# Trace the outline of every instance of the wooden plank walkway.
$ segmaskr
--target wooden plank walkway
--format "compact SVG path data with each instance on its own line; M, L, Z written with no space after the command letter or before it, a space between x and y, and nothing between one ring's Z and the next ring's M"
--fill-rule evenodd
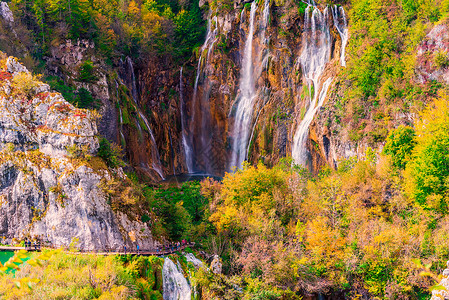
M158 251L153 249L154 250L143 250L137 251L135 250L131 251L99 252L90 251L76 252L67 252L69 253L79 255L85 254L110 255L128 255L151 256L163 256L167 255L172 254L178 251L181 251L188 247L194 247L195 243L193 242L181 246L178 248L174 247L174 250L162 250ZM40 251L40 247L36 250L32 247L22 247L4 246L0 246L0 252L12 252L21 250L34 251ZM48 247L43 247L46 248Z
M36 250L33 248L35 247L23 247L5 246L0 246L0 252L12 252L22 250L32 251L40 251L40 248L39 248Z
M86 254L109 255L129 255L150 256L163 256L167 255L172 254L178 251L181 251L188 247L194 247L195 243L191 242L193 243L186 244L178 248L174 247L174 250L159 250L161 251L153 250L142 250L138 251L138 252L134 250L132 251L108 252L71 252L69 253L76 254Z

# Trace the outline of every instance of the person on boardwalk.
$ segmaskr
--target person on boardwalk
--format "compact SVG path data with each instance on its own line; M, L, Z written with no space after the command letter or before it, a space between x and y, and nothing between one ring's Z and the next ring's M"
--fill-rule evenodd
M137 254L139 254L139 245L137 245Z

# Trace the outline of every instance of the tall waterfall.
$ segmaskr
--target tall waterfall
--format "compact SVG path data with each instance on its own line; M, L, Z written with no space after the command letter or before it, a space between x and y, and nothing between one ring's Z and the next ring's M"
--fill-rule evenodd
M193 173L193 152L192 145L189 141L189 138L187 130L186 108L184 96L183 73L183 67L181 67L180 72L180 110L181 116L182 138L182 142L184 150L186 162L186 166L189 173Z
M321 90L320 79L326 65L330 58L331 50L331 38L328 21L328 8L325 9L323 13L316 7L309 5L305 11L305 21L304 28L303 49L300 57L300 61L304 76L309 85L309 91L312 99L302 121L299 125L294 136L292 148L292 156L295 163L305 165L307 158L307 153L306 144L309 126L313 119L316 112L325 99L327 90L331 82L328 78ZM317 99L319 103L317 107ZM309 12L313 9L312 13Z
M337 7L336 5L332 7L332 13L334 25L338 32L341 38L341 47L340 62L342 66L346 66L345 57L345 50L348 40L348 34L347 21L344 8L341 6Z
M237 97L237 104L233 130L232 145L232 150L230 164L230 168L235 167L240 168L247 155L247 149L251 126L254 102L256 94L255 84L253 74L253 64L252 60L253 54L254 21L257 8L256 2L251 3L250 22L248 36L245 43L239 87L239 94Z
M130 78L129 77L128 87L131 86L131 94L136 107L137 112L140 119L142 119L150 136L151 154L152 165L152 169L157 172L159 176L163 179L165 179L162 168L162 165L160 160L160 156L156 141L153 132L147 119L140 109L138 102L139 96L137 88L136 79L133 64L131 59L127 56L126 62ZM140 132L142 130L138 121L136 124ZM145 168L149 165L145 164Z
M186 163L189 173L200 171L204 171L207 173L212 173L210 151L212 140L210 134L211 130L208 127L211 119L210 114L209 94L204 92L200 99L198 88L200 81L203 77L204 81L203 86L207 86L207 77L209 74L209 64L210 54L216 41L218 30L216 15L213 19L209 14L206 39L200 50L200 56L198 62L193 94L192 101L190 108L191 114L189 120L185 124L186 131L185 144L183 139L186 158ZM212 23L216 25L212 30ZM201 160L202 165L199 164Z
M163 281L163 300L190 300L192 292L190 286L179 267L169 258L165 257L162 273Z

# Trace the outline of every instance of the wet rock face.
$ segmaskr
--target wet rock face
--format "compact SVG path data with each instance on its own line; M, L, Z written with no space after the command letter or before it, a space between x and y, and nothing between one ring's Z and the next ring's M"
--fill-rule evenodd
M145 224L135 224L124 215L114 213L107 202L107 197L101 186L102 180L109 180L113 176L107 168L92 168L88 157L95 155L98 147L97 130L94 116L90 111L77 109L70 104L59 94L50 92L48 85L35 81L26 69L10 56L1 72L0 89L0 159L0 236L5 236L9 239L38 236L56 246L68 246L74 237L78 239L80 248L88 250L112 248L116 250L132 243L127 236L129 231L134 228L140 233L135 237L142 248L152 246L151 234Z

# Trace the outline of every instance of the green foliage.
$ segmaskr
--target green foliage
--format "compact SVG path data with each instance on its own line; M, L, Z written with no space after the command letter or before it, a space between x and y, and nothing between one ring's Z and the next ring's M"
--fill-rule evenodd
M52 89L60 93L64 98L64 99L78 108L95 109L99 108L99 100L95 99L91 93L85 88L81 88L77 90L73 87L64 83L65 82L58 77L54 76L47 76L46 80Z
M35 55L41 57L48 54L50 46L66 39L88 39L94 41L96 46L110 63L114 56L126 55L141 56L157 55L171 57L177 60L184 60L190 56L193 49L201 44L204 37L205 27L201 12L198 6L198 0L189 0L181 3L171 0L149 0L137 3L133 0L122 2L115 0L111 1L97 0L90 1L84 0L59 1L53 0L37 0L33 1L13 0L11 5L16 15L34 35L36 42L39 46ZM92 62L86 60L80 69L79 80L86 82L94 82L98 80L95 75Z
M415 145L415 133L413 128L406 126L402 125L395 129L391 131L387 138L386 143L384 147L383 152L385 154L391 155L393 164L396 167L400 169L404 169L407 162L410 158L411 153Z
M122 159L122 150L118 145L112 144L106 139L105 138L101 138L99 142L99 146L97 155L105 161L107 165L111 168L115 168L119 167L124 166L124 163Z
M446 197L449 186L449 116L448 96L443 94L421 113L421 118L416 125L416 145L413 154L413 158L407 166L407 190L409 194L421 204L429 208L435 209L439 211L445 212L447 207L447 202Z
M99 108L99 100L95 99L92 95L88 90L84 88L81 88L77 91L76 96L76 106L80 108L92 109Z
M95 74L95 69L92 61L87 60L83 62L80 66L79 71L78 81L92 83L98 81L98 77Z
M353 2L349 12L351 39L347 49L348 57L348 63L343 75L347 83L345 89L345 110L341 112L341 118L350 120L349 130L352 141L359 141L364 139L371 144L382 142L386 137L385 128L389 129L397 126L392 112L399 110L404 111L409 111L415 107L420 108L430 95L436 95L436 90L432 88L432 82L422 86L415 81L416 48L426 34L426 29L433 22L437 22L448 13L444 3L427 0L420 1L404 0L362 0ZM438 53L434 58L434 65L443 66L447 64L447 58L445 53ZM360 129L362 122L370 129L369 134ZM384 114L383 120L375 120L375 115L379 113Z
M43 255L36 255L26 263L33 264L31 268L22 268L15 272L15 277L9 276L0 277L0 296L9 299L129 299L153 299L162 300L161 277L162 269L161 265L163 260L155 257L107 256L101 256L85 254L78 255L65 253L60 251L50 251ZM15 288L13 284L20 286L25 284L29 282L30 288L26 287L19 289ZM41 262L45 258L45 263Z
M160 219L161 233L166 234L173 240L178 240L188 237L193 227L198 225L203 221L207 204L206 198L201 195L199 182L185 182L180 186L152 188L146 188L144 192L147 199L150 210L154 212Z

